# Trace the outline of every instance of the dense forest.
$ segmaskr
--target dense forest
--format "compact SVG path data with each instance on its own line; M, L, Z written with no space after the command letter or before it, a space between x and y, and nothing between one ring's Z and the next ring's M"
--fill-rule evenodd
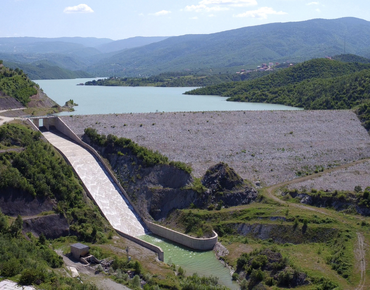
M25 106L30 102L30 97L37 94L37 84L31 81L23 71L17 68L15 70L4 67L2 61L0 61L0 96L3 95L9 96L14 98Z
M365 126L369 130L370 113L368 109L368 103L370 99L370 63L351 62L351 60L359 60L358 56L346 55L337 57L343 61L327 59L314 59L257 79L243 82L231 82L209 87L201 88L186 92L186 94L213 95L217 95L229 97L228 101L269 103L280 104L303 108L309 110L359 109L356 111L361 113L361 119ZM360 58L361 62L367 59Z
M158 75L145 78L134 78L126 77L122 78L116 77L112 77L105 79L94 80L86 82L85 85L112 86L144 86L167 87L200 87L214 85L232 81L236 82L258 78L273 72L271 71L252 71L252 72L240 74L232 73L234 74L215 74L211 75L201 74L193 74L176 72L170 73L163 73Z
M325 79L346 75L368 69L370 69L370 64L354 63L345 63L338 61L327 59L314 59L277 72L254 80L242 82L231 82L213 86L197 89L186 93L186 94L199 95L218 95L232 98L229 100L242 101L256 101L254 100L249 100L250 95L256 91L263 92L267 92L274 89L291 85L295 85L306 80ZM258 98L259 102L267 102L261 98ZM249 94L247 99L245 94Z

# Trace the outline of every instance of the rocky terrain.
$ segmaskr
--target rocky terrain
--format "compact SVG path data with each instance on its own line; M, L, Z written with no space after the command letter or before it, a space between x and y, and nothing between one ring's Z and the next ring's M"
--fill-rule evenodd
M5 110L17 108L22 108L23 106L22 104L13 98L8 96L3 95L0 91L0 110Z
M98 133L106 135L110 134L131 139L140 145L161 153L165 155L171 160L184 162L191 166L195 177L200 177L205 174L208 168L220 162L225 162L231 167L243 178L256 182L260 180L263 185L270 185L293 179L301 175L312 174L316 169L333 167L364 158L370 157L370 136L362 126L356 115L352 111L342 110L340 111L250 111L216 112L155 113L139 114L120 114L77 116L66 116L62 118L75 133L81 136L85 128L90 127L97 129ZM362 184L363 180L357 183Z
M289 184L288 189L296 189L301 190L305 189L309 191L313 189L332 191L336 190L341 191L353 191L356 186L360 186L363 190L370 185L370 160L350 167L337 170L338 171L323 174L319 177L290 185Z
M194 179L191 174L170 164L165 164L147 165L142 159L137 156L129 149L120 147L117 145L108 145L104 147L99 146L90 139L87 135L83 135L82 139L94 147L101 155L107 159L132 201L146 218L151 219L160 220L167 217L169 213L176 209L188 208L190 206L194 206L204 208L218 204L222 201L221 205L228 206L233 206L243 204L248 204L257 198L257 191L234 172L234 170L224 163L217 164L209 169L201 180Z

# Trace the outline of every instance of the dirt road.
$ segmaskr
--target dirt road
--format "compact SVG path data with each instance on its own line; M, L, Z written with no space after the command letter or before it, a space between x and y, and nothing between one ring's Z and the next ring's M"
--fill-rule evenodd
M357 164L363 163L369 161L370 159L368 158L346 164L330 169L324 171L320 173L315 174L299 178L289 181L277 184L266 188L266 193L268 197L279 203L284 205L288 205L288 202L282 200L277 197L274 193L277 189L296 183L320 177L324 174L332 172L353 166ZM366 262L365 253L366 255L364 244L365 246L365 239L362 233L357 232L357 237L358 243L355 251L355 255L359 268L361 276L359 284L354 290L363 290L368 289L365 283L366 281ZM330 216L331 214L326 211L322 210L318 208L306 206L301 204L289 203L289 206L295 207L320 213L326 215ZM344 223L347 223L343 219L339 219Z

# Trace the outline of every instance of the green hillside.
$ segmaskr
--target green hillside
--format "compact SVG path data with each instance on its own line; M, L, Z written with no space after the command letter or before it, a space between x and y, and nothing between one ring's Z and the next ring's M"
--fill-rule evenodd
M2 61L0 61L0 91L2 95L9 96L14 98L24 106L26 106L30 101L30 97L37 94L37 88L36 90L37 85L29 79L25 73L21 70L17 69L13 70L14 69L9 69L2 65Z
M105 79L94 80L86 82L85 85L112 86L144 86L167 87L197 87L214 85L229 82L236 81L234 82L249 80L258 78L273 72L274 71L254 71L247 74L217 74L211 75L199 74L177 73L164 73L146 78L124 77L112 77Z
M5 62L6 66L14 69L17 68L22 69L26 73L29 78L33 80L50 79L64 79L85 78L89 78L93 76L83 71L73 71L66 69L60 67L49 63L44 61L38 62L29 64L23 63Z
M342 18L333 20L316 19L302 22L278 23L248 27L206 35L187 35L176 37L172 37L160 42L122 52L100 61L87 70L92 73L113 76L124 76L155 75L170 71L196 71L200 69L214 69L221 68L234 71L236 67L245 68L267 62L302 61L314 58L337 55L343 53L344 47L344 35L346 39L346 52L366 57L370 55L370 22L354 18Z
M336 60L343 62L347 62L351 63L355 62L360 63L366 63L366 64L370 63L370 59L368 58L362 57L357 55L349 54L342 54L340 55L334 56L333 59Z
M41 205L47 199L55 200L54 212L45 212L42 216L58 214L68 221L70 233L77 239L81 241L102 243L107 241L106 233L111 230L108 224L102 217L99 211L86 197L84 190L72 169L58 152L49 144L42 140L40 132L35 132L22 124L8 124L0 127L0 196L2 200L12 192L20 200L24 198L28 201L36 198ZM22 218L18 215L17 219L6 216L0 211L0 276L14 279L23 285L42 284L41 289L55 289L60 287L64 289L97 289L88 284L83 287L79 282L63 277L63 273L52 269L63 267L63 259L58 256L42 235L38 239L29 232L27 240L22 234Z
M258 102L282 104L287 105L301 107L305 109L348 109L362 102L362 100L368 98L368 77L370 73L370 65L358 63L345 63L333 60L325 59L314 59L280 71L258 79L244 82L233 82L210 87L200 88L186 93L188 94L211 95L218 95L230 97L230 101Z

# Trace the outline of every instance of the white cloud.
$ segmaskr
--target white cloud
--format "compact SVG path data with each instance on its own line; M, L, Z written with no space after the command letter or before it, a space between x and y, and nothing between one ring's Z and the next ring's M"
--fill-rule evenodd
M321 10L320 9L316 9L316 12L321 13Z
M257 6L257 1L255 0L203 0L199 3L205 5L224 5L236 7Z
M92 13L94 12L88 5L84 4L80 4L76 6L67 7L64 9L64 13Z
M317 2L312 2L305 4L309 6L312 5L318 5L321 3Z
M209 12L213 11L214 12L218 11L229 10L229 8L228 7L214 6L209 6L201 4L199 5L193 5L187 6L185 7L185 11L205 12L203 11Z
M240 7L255 6L258 4L256 0L203 0L198 3L198 5L190 5L186 6L184 10L192 12L192 11L199 12L214 12L219 11L228 10L232 7Z
M167 15L171 13L171 11L164 10L160 10L162 11L159 11L155 13L151 14L157 16L162 16Z
M235 17L249 17L254 18L267 19L268 15L284 15L288 13L281 11L275 11L273 8L269 7L262 7L256 10L248 11L247 12L235 15L233 16Z

